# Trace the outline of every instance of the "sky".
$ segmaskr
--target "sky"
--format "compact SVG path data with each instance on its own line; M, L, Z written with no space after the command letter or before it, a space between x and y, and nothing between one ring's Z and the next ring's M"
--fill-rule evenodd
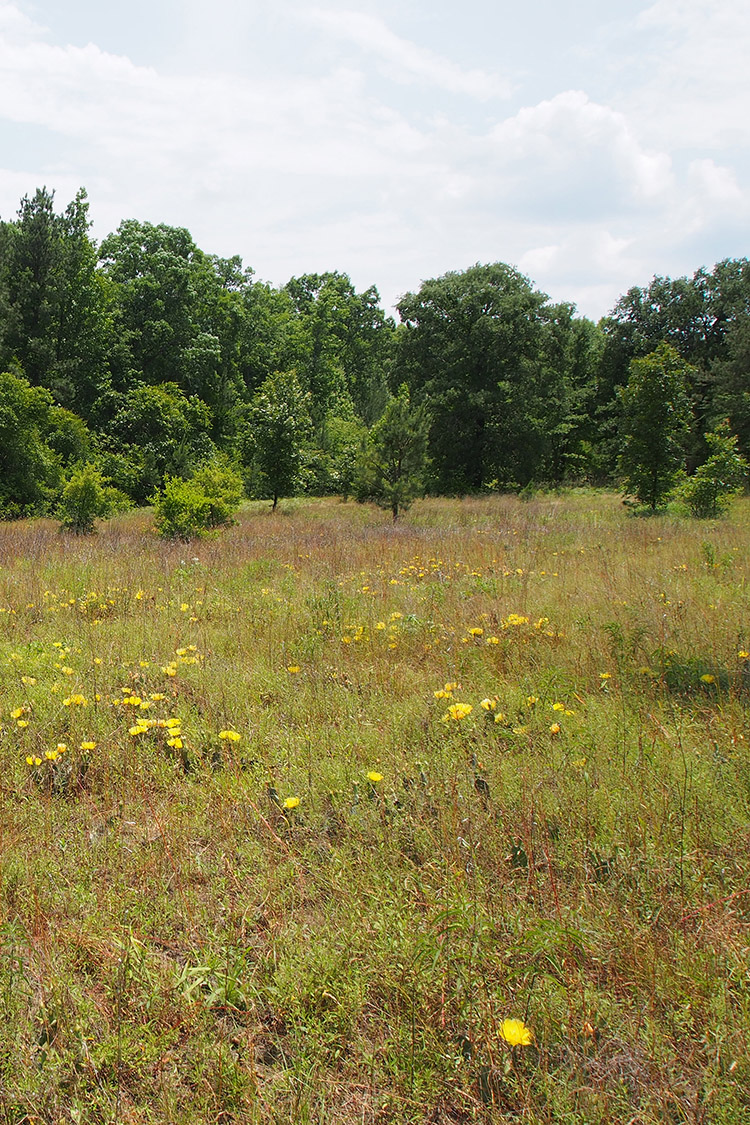
M481 262L504 261L518 268L554 300L574 302L580 313L598 320L632 285L647 285L654 275L681 276L750 251L750 6L740 0L537 0L534 5L502 0L318 0L133 0L116 5L90 0L0 0L0 218L14 218L21 198L43 185L55 190L60 211L82 185L88 191L93 236L100 240L127 218L187 227L200 249L226 257L238 253L259 278L277 286L305 272L347 272L359 291L376 284L387 310L422 281Z

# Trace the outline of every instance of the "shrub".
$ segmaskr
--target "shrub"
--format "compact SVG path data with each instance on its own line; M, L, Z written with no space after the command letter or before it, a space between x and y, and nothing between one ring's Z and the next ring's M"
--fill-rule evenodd
M129 499L120 490L107 486L105 479L95 465L88 463L74 470L63 489L58 509L58 513L61 519L61 529L72 531L78 534L89 534L93 532L96 518L105 518L117 511L127 510L131 505Z
M687 506L691 515L697 518L716 518L725 511L734 495L740 491L746 478L748 464L737 450L737 437L730 432L729 422L725 420L718 424L712 432L704 435L710 452L708 458L696 471L693 476L685 481L678 490L677 495Z
M155 509L155 524L163 538L187 540L203 536L212 530L230 523L242 497L243 489L241 478L230 467L214 462L202 467L191 480L186 480L176 477L167 477L164 488L151 499Z

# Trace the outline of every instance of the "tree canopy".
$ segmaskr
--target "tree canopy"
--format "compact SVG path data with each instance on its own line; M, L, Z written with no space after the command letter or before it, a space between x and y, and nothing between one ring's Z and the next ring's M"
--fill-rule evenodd
M90 235L89 204L83 188L61 211L45 186L22 200L16 217L0 221L0 372L0 417L4 441L2 503L4 515L50 510L71 474L87 464L140 505L170 478L189 478L221 454L239 466L251 493L277 497L299 490L349 493L361 449L375 450L405 402L399 389L404 384L412 417L428 418L422 489L451 494L573 481L634 485L622 434L635 441L634 398L640 363L668 348L682 367L690 416L684 436L685 468L693 474L711 454L707 437L725 419L741 456L750 454L750 261L730 258L683 278L655 277L647 286L629 288L599 325L576 314L573 304L553 302L516 268L503 262L478 264L426 280L398 303L399 324L384 312L373 284L359 293L346 273L335 270L296 276L277 288L257 278L236 254L225 259L200 250L187 229L126 218L98 247ZM649 421L654 421L671 391L659 383Z

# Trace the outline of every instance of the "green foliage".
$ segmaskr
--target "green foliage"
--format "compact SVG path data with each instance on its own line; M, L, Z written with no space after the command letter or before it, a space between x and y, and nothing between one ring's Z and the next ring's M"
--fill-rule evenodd
M587 406L598 350L599 332L593 324L574 319L571 305L554 306L520 272L502 263L480 265L424 282L417 294L407 294L398 305L403 323L397 337L397 377L407 381L414 399L428 405L431 417L429 448L432 465L432 488L450 494L483 490L490 482L527 484L534 479L561 479L586 435Z
M75 469L64 486L58 507L58 514L61 520L61 528L79 534L91 534L94 530L96 520L107 517L117 512L128 510L131 506L129 498L121 491L108 485L100 470L93 463L86 463Z
M290 300L292 313L286 332L286 367L295 370L302 386L310 394L310 413L317 433L330 414L345 415L353 409L369 425L381 414L387 398L386 373L390 363L394 330L393 321L383 316L376 287L372 286L363 293L357 293L348 276L337 272L293 277L284 288Z
M302 390L295 372L278 372L264 380L252 403L249 418L251 430L246 448L252 451L252 462L264 494L272 497L274 511L280 497L294 495L301 483L303 466L303 443L310 433L309 398Z
M363 423L355 418L344 418L331 415L326 420L320 432L320 441L316 448L307 451L305 488L308 493L318 496L340 494L345 500L351 494L356 472L357 459L367 441L367 430Z
M51 408L48 416L46 430L46 441L57 455L62 465L67 468L79 462L85 461L91 457L94 451L95 441L94 436L81 417L64 408L55 406Z
M21 376L6 372L0 374L0 518L6 519L38 513L44 510L62 479L59 460L46 440L52 409L52 398L48 391L38 387L33 387Z
M710 456L679 489L678 496L687 506L691 515L697 518L714 518L720 516L727 508L733 496L740 492L747 478L748 465L737 449L738 438L730 432L729 423L727 419L717 425L713 431L704 435Z
M390 400L381 419L373 427L367 447L360 458L358 478L354 489L360 499L374 499L380 506L390 509L394 522L401 511L409 507L414 498L423 491L429 421L425 408L411 406L407 389L402 387L399 395Z
M243 490L241 477L226 464L214 462L202 466L191 480L168 476L162 489L151 500L155 508L155 525L163 538L186 540L201 537L215 529L230 524L242 498Z
M116 482L139 504L145 503L150 494L161 486L167 475L188 477L196 466L216 452L209 435L211 416L207 406L198 396L186 396L176 383L168 382L154 386L138 385L123 396L113 396L114 413L107 427L107 444L111 451L124 456L139 469L130 488L121 475Z
M690 369L671 345L663 343L647 357L631 361L629 381L620 393L621 420L623 439L620 466L627 492L653 511L666 499L674 486L684 464L686 439L689 432L691 414L686 385Z
M190 477L196 466L221 451L242 457L247 486L257 495L349 493L359 438L345 436L379 420L391 391L403 381L430 415L428 488L450 494L574 482L608 483L616 473L622 418L618 389L627 383L631 361L643 359L665 340L686 362L686 390L696 422L684 445L690 470L707 458L701 434L726 417L743 456L750 456L750 401L746 377L750 347L750 260L729 258L686 278L655 277L647 287L629 289L599 326L578 316L570 303L554 304L517 270L503 263L480 264L426 281L399 303L400 326L384 314L374 285L358 293L347 274L337 271L293 277L279 289L257 281L238 256L221 258L202 252L186 229L128 219L98 247L90 236L89 204L83 189L58 213L53 192L43 187L22 199L16 218L0 223L0 366L51 392L55 412L29 461L38 460L29 486L13 484L4 504L5 515L43 511L55 498L55 472L91 459L140 505L168 476ZM260 388L279 371L294 371L304 400L302 432L283 437L276 456L253 419L267 393ZM270 408L282 430L276 403Z
M95 412L96 401L109 385L109 357L114 345L110 297L104 280L97 268L97 253L88 235L88 203L83 188L61 215L54 212L54 193L42 187L31 198L23 197L16 222L4 224L4 236L0 241L0 290L5 292L7 307L4 326L0 326L0 364L18 360L30 382L48 387L58 402L88 418Z

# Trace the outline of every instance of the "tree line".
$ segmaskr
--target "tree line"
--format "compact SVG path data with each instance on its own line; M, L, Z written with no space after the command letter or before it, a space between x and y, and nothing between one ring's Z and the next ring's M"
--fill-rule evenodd
M448 494L571 482L611 483L629 477L627 447L633 428L632 382L642 360L667 347L669 371L679 364L679 461L692 475L712 456L711 434L722 424L736 439L737 453L750 453L750 261L730 258L684 279L654 278L647 288L631 288L598 324L577 314L572 303L554 303L513 267L502 263L479 265L427 281L398 302L399 321L384 314L375 286L358 293L345 273L306 274L276 288L260 280L237 257L223 258L201 252L186 229L128 219L98 245L91 238L86 191L57 212L53 193L43 187L21 201L16 218L0 222L0 514L9 518L54 510L74 472L93 465L114 504L147 504L171 480L189 480L210 464L222 462L241 477L245 494L273 499L299 492L380 498L396 515L417 488ZM673 394L668 378L656 396Z

